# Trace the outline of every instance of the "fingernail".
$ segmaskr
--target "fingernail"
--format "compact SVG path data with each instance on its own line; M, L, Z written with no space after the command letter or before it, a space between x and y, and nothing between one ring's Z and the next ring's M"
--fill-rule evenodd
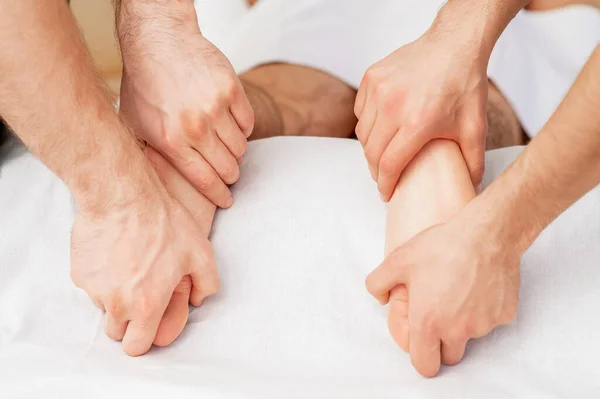
M385 198L383 194L381 193L379 193L379 195L381 199L381 200L385 202Z
M232 206L234 201L232 196L230 196L227 201L226 200L225 206L228 208Z
M237 159L238 166L239 164L240 166L243 162L244 158L242 155L241 157Z

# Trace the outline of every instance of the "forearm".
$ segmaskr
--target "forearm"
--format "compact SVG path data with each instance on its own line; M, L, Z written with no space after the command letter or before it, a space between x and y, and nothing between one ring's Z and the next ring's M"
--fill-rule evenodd
M474 198L475 194L467 167L457 144L447 140L434 140L426 145L403 172L389 204L388 212L386 238L386 256L395 249L403 244L422 231L432 226L446 222L463 208L470 201Z
M282 135L287 136L314 136L347 138L351 136L356 125L356 119L353 112L353 106L356 92L345 83L328 73L309 67L284 63L260 66L245 73L240 77L255 114L255 127L250 139L256 139Z
M583 195L600 183L600 99L600 46L592 55L569 92L553 116L520 156L478 199L473 205L487 210L488 220L499 227L498 233L509 242L515 242L524 252L547 225Z
M167 0L113 0L115 5L117 33L121 47L121 51L125 62L132 53L137 55L142 50L138 45L139 39L148 32L163 31L171 35L175 34L182 29L185 30L198 31L197 15L192 0L171 1Z
M471 51L475 51L480 59L487 65L495 44L506 27L521 9L527 4L530 0L449 0L440 10L429 31L436 37L455 37L462 41L463 45Z
M106 206L118 195L117 191L129 185L117 185L120 180L148 178L144 171L145 159L134 138L122 124L100 80L96 75L89 56L81 40L79 31L65 2L61 0L23 0L15 1L3 0L0 16L0 52L4 55L0 60L0 113L30 150L68 185L75 195L80 206Z

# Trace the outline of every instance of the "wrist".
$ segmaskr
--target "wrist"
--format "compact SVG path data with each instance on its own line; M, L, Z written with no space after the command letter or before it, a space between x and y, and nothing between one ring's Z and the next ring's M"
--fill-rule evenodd
M497 243L507 251L516 251L520 256L530 247L546 225L538 207L539 199L535 194L535 190L528 186L528 180L523 161L524 157L520 157L491 185L465 208L470 220L479 220L480 234L489 236L491 241Z
M444 39L453 41L453 43L462 54L471 54L482 61L486 67L496 42L508 24L528 1L520 0L507 1L503 0L495 0L488 2L461 0L449 0L440 10L428 32L439 40Z
M155 33L161 34L165 33L172 36L178 32L199 32L197 16L192 0L187 0L174 2L167 0L121 0L117 9L117 33L124 59L140 50L140 43L143 39ZM150 39L154 44L158 45L154 39Z
M64 179L74 196L79 209L85 212L95 215L100 215L120 209L125 209L141 201L149 201L157 195L158 189L152 170L133 134L122 127L107 129L101 145L97 150L90 154L81 154L78 158L77 167L72 169Z

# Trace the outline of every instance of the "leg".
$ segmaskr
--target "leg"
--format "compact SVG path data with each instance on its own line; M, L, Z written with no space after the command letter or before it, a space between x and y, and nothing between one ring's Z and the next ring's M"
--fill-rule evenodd
M528 144L528 138L523 130L519 121L510 104L492 81L489 81L488 96L488 109L487 113L488 119L488 134L486 138L486 149L489 150L511 146Z
M261 66L243 74L241 79L255 114L255 128L250 140L282 135L287 136L312 136L348 138L353 137L356 120L353 110L356 91L337 78L319 70L303 66L279 63Z
M385 252L386 256L418 233L434 225L448 221L470 201L474 198L475 194L464 159L457 144L446 140L435 140L427 145L409 165L402 175L390 202L388 211ZM502 95L492 85L490 92L488 111L488 147L498 148L502 146L521 144L522 131L514 113ZM391 292L388 322L389 330L398 345L408 352L409 345L408 310L408 294L404 286L398 286ZM445 363L453 362L446 358ZM442 357L444 357L442 345Z

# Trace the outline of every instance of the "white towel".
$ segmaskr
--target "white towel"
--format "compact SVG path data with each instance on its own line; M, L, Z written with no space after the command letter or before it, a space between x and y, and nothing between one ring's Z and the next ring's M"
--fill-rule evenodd
M242 170L242 180L234 187L235 207L217 214L212 236L222 279L222 291L193 312L182 336L169 348L154 349L146 356L134 359L123 355L120 345L104 336L101 314L69 280L69 231L74 215L72 200L64 185L29 154L21 154L1 167L0 188L0 398L163 398L181 395L219 399L242 398L508 398L600 398L600 344L600 320L596 315L600 300L600 188L587 195L549 227L526 254L522 266L521 302L517 322L469 345L465 360L458 366L443 369L438 379L424 380L413 370L408 356L395 346L387 331L385 310L364 289L364 278L382 259L386 210L369 175L359 142L350 140L306 138L276 138L251 143ZM518 155L519 148L489 153L485 185Z

